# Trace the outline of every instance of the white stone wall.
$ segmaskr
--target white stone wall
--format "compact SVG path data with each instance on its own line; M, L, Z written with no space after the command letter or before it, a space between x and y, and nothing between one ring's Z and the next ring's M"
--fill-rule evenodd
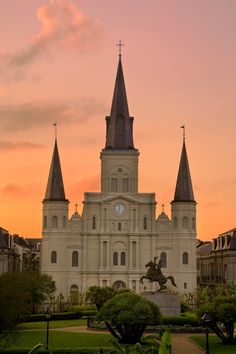
M160 257L163 252L167 255L167 266L162 269L165 276L173 275L177 284L177 291L168 280L167 285L176 292L195 291L196 287L196 227L193 228L193 217L196 225L196 204L191 202L181 203L172 203L171 220L162 212L156 220L156 208L155 193L138 193L138 150L122 151L104 150L101 154L102 167L101 177L102 193L84 193L84 206L81 218L76 212L68 221L68 203L47 201L43 204L43 234L41 268L43 272L51 275L56 282L58 295L60 291L65 297L69 296L71 286L77 286L79 291L85 291L90 285L113 286L115 282L123 282L128 287L139 293L145 290L156 291L158 284L144 281L144 285L139 283L140 277L146 273L145 265L156 256ZM122 180L124 176L129 179L129 192L122 193ZM111 192L111 180L114 177L118 179L118 192ZM118 203L124 205L125 211L122 215L115 214L115 207ZM77 267L72 266L72 252L78 252L78 263ZM51 263L51 251L57 251L57 263ZM188 253L188 264L183 264L183 252ZM58 216L58 225L54 228L52 221L53 216ZM114 265L114 252L117 252L118 264ZM125 263L121 264L122 253L125 253ZM188 218L188 225L183 225L183 218ZM66 217L66 228L63 222L63 217ZM47 226L44 225L46 215L47 219ZM177 217L177 226L173 223Z

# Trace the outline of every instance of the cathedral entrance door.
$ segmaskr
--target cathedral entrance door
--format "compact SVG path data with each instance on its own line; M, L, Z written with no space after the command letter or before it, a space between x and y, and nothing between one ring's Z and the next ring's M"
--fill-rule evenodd
M117 289L126 288L126 286L124 282L119 280L120 281L115 281L113 285L113 288Z

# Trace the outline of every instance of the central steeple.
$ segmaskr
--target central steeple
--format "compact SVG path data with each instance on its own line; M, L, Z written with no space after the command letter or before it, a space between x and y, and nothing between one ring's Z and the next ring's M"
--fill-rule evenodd
M128 102L127 100L123 70L122 66L121 55L119 55L119 59L117 72L114 91L112 103L110 116L106 117L107 128L106 131L106 142L105 149L134 149L133 136L133 119L135 118L129 116Z

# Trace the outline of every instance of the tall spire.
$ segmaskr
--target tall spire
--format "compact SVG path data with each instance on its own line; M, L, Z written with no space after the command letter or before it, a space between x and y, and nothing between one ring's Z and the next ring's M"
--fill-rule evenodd
M133 117L129 116L128 102L127 99L125 85L121 57L120 53L114 91L112 103L110 116L106 117L107 127L106 142L105 149L134 149L133 136Z
M185 142L185 138L184 136L183 143L182 152L180 162L177 180L174 198L173 202L195 202L194 197L191 178L186 148Z
M48 180L45 196L45 201L66 201L65 196L63 181L60 162L59 154L58 152L57 139L55 139L55 143L54 148L51 164Z

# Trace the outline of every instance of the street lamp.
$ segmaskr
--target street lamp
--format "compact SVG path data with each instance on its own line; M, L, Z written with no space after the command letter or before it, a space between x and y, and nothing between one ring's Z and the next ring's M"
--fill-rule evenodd
M46 332L46 350L48 349L49 335L49 324L51 315L50 312L49 307L47 307L47 309L45 313L46 323L47 323Z
M202 317L202 319L204 323L206 330L206 354L209 354L209 325L212 321L212 319L209 313L207 312L205 312Z

